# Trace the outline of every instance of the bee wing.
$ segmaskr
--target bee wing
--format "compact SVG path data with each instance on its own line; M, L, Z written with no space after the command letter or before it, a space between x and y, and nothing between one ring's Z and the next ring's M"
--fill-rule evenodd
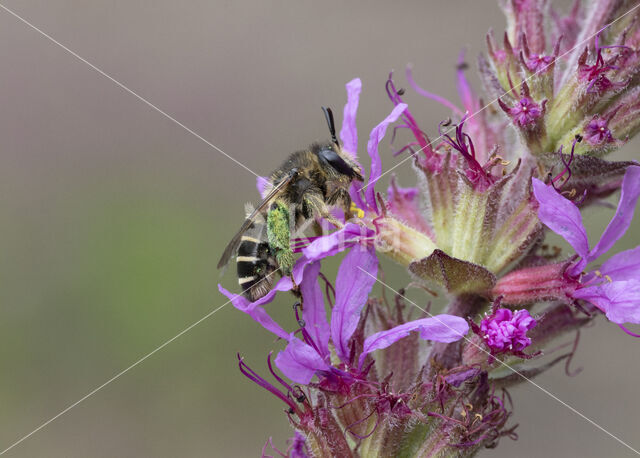
M228 263L230 259L236 250L241 240L242 235L250 228L256 217L278 197L297 174L297 169L293 169L279 184L275 186L258 206L246 219L239 230L226 247L218 263L217 268L219 269Z

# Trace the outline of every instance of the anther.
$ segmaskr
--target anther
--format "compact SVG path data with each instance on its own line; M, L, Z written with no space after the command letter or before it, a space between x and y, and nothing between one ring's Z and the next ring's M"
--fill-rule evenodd
M306 324L306 323L303 319L299 318L298 311L298 309L302 310L302 306L301 302L297 302L293 304L293 309L297 318L297 322L300 328L304 328Z
M306 396L302 390L299 386L295 385L293 388L292 393L295 398L297 402L302 403L306 400Z

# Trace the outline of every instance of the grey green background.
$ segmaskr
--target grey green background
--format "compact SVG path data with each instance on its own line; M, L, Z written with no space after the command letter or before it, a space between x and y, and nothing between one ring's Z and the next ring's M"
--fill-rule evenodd
M253 176L5 12L0 13L0 450L15 441L226 301L217 291L217 282L234 289L232 271L220 278L215 266L220 252L241 221L243 203L257 200ZM6 5L258 173L267 175L289 152L327 135L319 106L330 105L339 113L345 100L344 83L358 75L364 82L358 121L362 156L368 131L391 110L382 88L388 71L396 68L399 85L404 86L404 65L413 61L415 78L426 88L457 101L453 71L458 51L466 45L471 63L484 47L484 35L491 26L501 35L505 22L494 1L350 2L110 1L2 1ZM281 449L290 433L280 402L244 378L237 370L235 352L241 352L253 368L265 374L265 355L276 345L272 336L229 305L7 453L16 457L152 457L257 456L269 435ZM625 441L639 448L638 417L639 343L601 319L584 336L573 366L585 366L580 376L570 378L558 367L535 381ZM483 456L631 456L631 452L533 386L525 384L513 390L520 441L504 440L498 449ZM449 113L433 102L411 95L406 100L429 133ZM613 212L600 208L587 214L593 241ZM284 296L268 307L286 326L293 327L289 299ZM397 288L407 282L401 270L387 264L387 280ZM618 248L637 245L637 221ZM616 157L638 158L637 140ZM403 185L413 181L409 166L397 169ZM383 168L396 164L385 142Z

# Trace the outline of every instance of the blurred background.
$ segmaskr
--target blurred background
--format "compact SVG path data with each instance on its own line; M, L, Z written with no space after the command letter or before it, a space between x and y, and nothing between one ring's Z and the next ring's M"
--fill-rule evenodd
M256 201L255 177L7 13L0 10L0 447L1 451L226 301L217 291L217 283L236 289L232 268L222 278L215 267L220 253L241 222L244 202ZM347 2L155 1L4 0L4 4L259 174L267 175L289 152L328 136L320 105L333 106L340 124L345 83L357 75L364 81L358 120L362 156L369 130L391 110L383 88L388 72L395 68L399 87L405 85L404 67L412 61L416 80L425 88L457 102L453 70L459 51L466 46L472 69L489 27L501 35L505 20L494 1ZM257 456L270 435L282 450L290 434L282 403L243 377L237 369L236 351L258 372L265 374L267 351L279 348L272 335L228 305L7 453L16 457L154 457ZM573 366L585 366L578 377L569 378L559 366L535 381L622 439L639 448L637 413L640 409L638 342L602 319L584 333ZM525 383L512 391L520 441L504 439L497 450L484 452L482 457L631 456L630 451L535 387ZM431 135L448 110L409 91L406 98L419 122ZM279 321L292 328L291 299L284 295L269 306ZM613 212L601 208L588 213L592 239L597 239ZM384 263L388 283L402 287L407 281L400 268ZM635 247L640 226L637 220L618 248ZM407 164L397 169L401 184L413 184L412 170ZM637 158L638 141L631 143L614 158ZM397 163L384 142L383 169Z

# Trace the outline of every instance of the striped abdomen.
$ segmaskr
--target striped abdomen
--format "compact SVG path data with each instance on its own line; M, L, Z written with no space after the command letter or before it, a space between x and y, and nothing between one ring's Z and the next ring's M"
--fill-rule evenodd
M270 250L269 245L266 240L266 228L264 223L260 222L256 222L242 236L238 247L237 258L237 269L238 281L244 296L249 300L254 301L267 294L271 288L275 277L274 273L277 267L277 263Z

